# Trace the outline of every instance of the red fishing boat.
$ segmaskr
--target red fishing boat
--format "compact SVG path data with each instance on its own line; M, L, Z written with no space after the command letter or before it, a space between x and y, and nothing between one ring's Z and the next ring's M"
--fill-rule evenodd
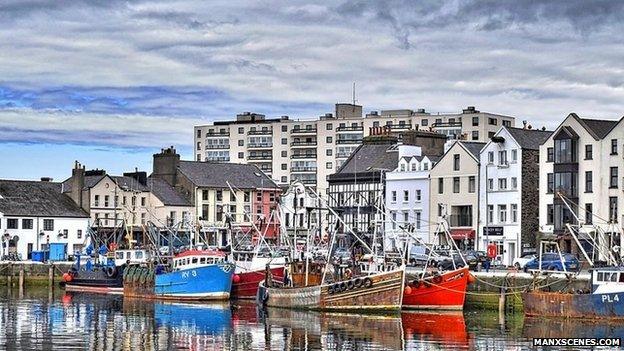
M404 292L402 303L402 308L413 309L459 310L463 309L468 282L472 279L467 266L441 273L431 275L422 279L418 279L408 282Z
M260 258L256 257L249 268L240 265L241 261L235 261L236 265L236 269L232 284L231 297L241 299L256 299L258 288L259 283L265 278L266 272L266 265L269 261L265 262ZM284 265L270 268L272 278L276 280L282 280L284 273Z

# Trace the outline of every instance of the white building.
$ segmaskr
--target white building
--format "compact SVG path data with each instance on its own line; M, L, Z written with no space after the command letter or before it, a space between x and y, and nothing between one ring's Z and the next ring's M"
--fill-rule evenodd
M512 265L514 259L522 254L536 249L535 236L539 229L537 217L538 213L539 194L538 187L539 166L538 161L540 145L550 136L551 132L538 130L502 127L481 150L480 157L479 214L479 227L476 248L485 251L490 242L496 243L498 250L497 259L505 265Z
M280 214L282 227L286 229L289 235L293 236L296 234L302 237L308 234L308 230L313 230L317 235L319 227L322 231L328 225L325 220L324 216L318 216L323 214L320 210L322 204L314 193L300 181L294 181L280 197Z
M89 222L88 214L75 204L70 197L61 193L61 184L49 181L32 181L0 180L0 232L2 233L3 255L9 252L15 252L21 255L22 259L29 259L31 252L44 249L51 243L66 243L69 254L81 249L85 239Z
M399 161L395 170L386 173L385 204L386 211L385 232L387 236L394 238L402 237L410 239L416 237L425 242L429 242L429 199L430 184L429 173L440 157L436 155L422 155L421 147L402 145L399 148ZM409 235L405 232L412 233Z

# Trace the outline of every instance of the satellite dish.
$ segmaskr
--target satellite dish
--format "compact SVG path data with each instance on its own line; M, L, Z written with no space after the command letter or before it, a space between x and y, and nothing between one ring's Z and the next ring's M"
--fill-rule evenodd
M19 236L15 235L12 240L15 242L18 242L19 238Z

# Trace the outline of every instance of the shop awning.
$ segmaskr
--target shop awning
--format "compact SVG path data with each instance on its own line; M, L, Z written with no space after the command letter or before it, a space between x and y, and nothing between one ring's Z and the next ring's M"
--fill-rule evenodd
M454 240L473 239L475 238L475 230L473 229L451 229L450 232L451 236Z

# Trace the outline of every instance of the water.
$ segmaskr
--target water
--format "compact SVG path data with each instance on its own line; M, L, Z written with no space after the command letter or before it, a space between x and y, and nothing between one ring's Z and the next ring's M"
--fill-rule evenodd
M58 289L52 295L46 290L30 290L20 299L17 292L4 290L0 295L0 348L12 350L69 350L73 349L108 350L278 350L443 350L479 349L488 350L509 350L532 349L532 337L624 337L624 324L588 323L533 319L525 319L520 315L507 315L502 321L497 312L467 311L463 313L426 313L406 312L386 316L307 312L270 309L265 313L258 310L253 303L236 302L217 304L181 304L129 299L118 296L79 294L69 295Z

